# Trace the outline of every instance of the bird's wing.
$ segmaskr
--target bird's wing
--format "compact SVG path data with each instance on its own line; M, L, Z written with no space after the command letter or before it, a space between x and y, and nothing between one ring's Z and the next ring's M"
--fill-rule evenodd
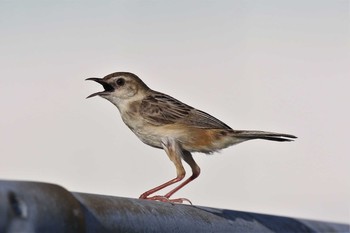
M224 123L212 116L202 111L198 110L175 99L167 95L160 93L156 92L144 99L141 104L140 109L140 113L143 118L150 123L154 125L172 124L177 123L187 125L191 127L199 128L226 129L232 129Z

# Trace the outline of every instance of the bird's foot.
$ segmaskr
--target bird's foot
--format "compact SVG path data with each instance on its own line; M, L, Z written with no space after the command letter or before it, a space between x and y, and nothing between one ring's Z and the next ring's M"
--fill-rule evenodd
M188 202L191 206L192 204L192 203L189 199L185 198L183 198L169 199L168 197L164 196L156 195L158 196L149 197L145 197L141 196L140 199L152 200L164 202L171 203L176 203L183 204L184 202Z

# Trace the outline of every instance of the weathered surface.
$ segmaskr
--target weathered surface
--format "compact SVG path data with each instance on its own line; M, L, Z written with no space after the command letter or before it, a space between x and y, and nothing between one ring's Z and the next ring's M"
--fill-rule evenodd
M40 233L71 232L77 233L144 232L270 232L349 232L350 225L306 220L221 209L177 204L164 203L153 201L80 193L72 193L57 185L36 182L0 181L0 233L11 233L27 233L36 232Z

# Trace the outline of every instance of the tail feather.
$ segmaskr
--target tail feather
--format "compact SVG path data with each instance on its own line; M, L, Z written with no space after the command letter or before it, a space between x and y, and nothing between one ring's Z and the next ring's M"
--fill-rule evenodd
M241 130L234 130L234 135L235 137L248 140L253 139L261 139L275 141L283 142L286 141L292 141L297 138L296 136L288 134L277 133L271 132L261 131Z

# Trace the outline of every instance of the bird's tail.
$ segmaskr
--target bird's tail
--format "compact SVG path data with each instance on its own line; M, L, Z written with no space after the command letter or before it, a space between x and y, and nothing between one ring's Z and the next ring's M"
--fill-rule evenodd
M234 130L234 137L244 140L259 139L260 139L283 142L288 141L292 141L297 138L296 136L288 134L277 133L271 132L261 131L241 130Z

